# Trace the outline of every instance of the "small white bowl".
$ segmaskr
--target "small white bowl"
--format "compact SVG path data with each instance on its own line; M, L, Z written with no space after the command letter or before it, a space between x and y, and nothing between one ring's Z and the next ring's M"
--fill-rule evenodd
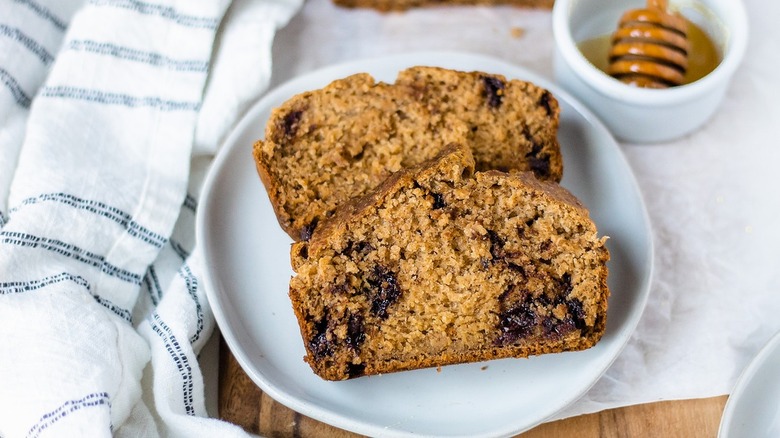
M666 89L644 89L626 85L607 75L588 61L577 47L578 43L591 38L610 34L615 31L620 16L627 10L645 8L644 0L556 0L552 13L555 53L553 60L555 79L564 88L577 97L602 119L615 136L624 141L646 143L669 141L694 131L707 121L716 111L745 52L748 37L747 18L742 0L671 0L670 5L681 12L686 18L699 26L710 36L721 51L722 61L711 73L692 83Z

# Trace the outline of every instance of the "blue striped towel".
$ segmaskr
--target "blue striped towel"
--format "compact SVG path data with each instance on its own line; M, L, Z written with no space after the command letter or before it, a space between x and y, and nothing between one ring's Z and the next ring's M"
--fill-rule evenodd
M206 417L203 380L196 356L214 329L214 321L199 280L201 260L194 237L194 218L201 179L231 126L269 84L272 36L302 6L299 0L0 0L0 437L91 436L245 436L240 428Z

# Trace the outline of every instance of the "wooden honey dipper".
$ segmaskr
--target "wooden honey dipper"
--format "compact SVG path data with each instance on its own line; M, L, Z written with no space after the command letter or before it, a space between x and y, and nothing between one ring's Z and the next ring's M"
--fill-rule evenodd
M665 88L682 84L688 65L688 56L689 44L687 36L687 21L681 16L667 13L667 0L647 0L647 8L631 10L623 14L611 41L612 46L609 55L609 64L607 73L625 83L645 88Z

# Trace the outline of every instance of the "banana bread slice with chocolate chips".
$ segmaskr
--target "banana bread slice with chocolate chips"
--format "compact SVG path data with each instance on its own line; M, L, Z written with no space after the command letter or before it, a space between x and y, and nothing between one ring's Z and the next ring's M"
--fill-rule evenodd
M480 72L462 72L432 67L414 67L400 72L395 84L376 82L369 74L357 74L334 82L323 88L294 96L272 112L266 127L265 138L254 143L253 154L258 172L266 188L280 225L295 240L308 240L318 222L332 215L337 206L376 187L392 173L429 159L450 143L468 144L474 152L477 170L532 171L540 178L559 182L562 175L562 161L557 136L559 117L558 103L549 91L530 83Z
M505 171L531 171L539 179L559 182L562 178L563 166L557 135L560 109L557 101L549 91L532 83L518 80L507 80L504 76L475 72L464 72L433 67L415 67L401 71L396 80L396 85L408 89L416 101L423 102L432 113L449 115L468 124L468 143L471 147L477 171L494 169Z
M468 147L450 146L437 158L394 174L377 189L340 207L335 216L323 222L309 241L294 243L290 253L296 275L291 279L289 294L306 350L305 360L318 376L332 381L361 376L457 363L585 349L595 345L605 330L608 294L606 262L610 256L586 209L574 196L556 184L540 181L529 173L507 173L491 171L473 173L473 161Z

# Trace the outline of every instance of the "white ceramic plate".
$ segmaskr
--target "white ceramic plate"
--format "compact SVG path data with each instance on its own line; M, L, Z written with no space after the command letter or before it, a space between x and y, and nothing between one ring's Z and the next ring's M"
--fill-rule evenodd
M303 414L344 429L372 436L508 436L535 426L581 396L605 371L626 344L640 317L648 294L653 259L649 221L635 180L614 138L587 109L553 84L517 66L483 56L453 53L419 53L353 62L319 70L293 80L269 93L250 110L229 138L208 174L197 219L197 236L208 266L205 273L206 291L220 329L237 360L258 386L274 399ZM332 80L366 70L380 80L392 82L400 69L416 65L433 65L462 70L479 70L532 81L554 92L561 105L560 141L565 165L563 184L588 206L601 234L610 236L608 247L611 253L609 284L611 291L606 334L592 350L522 359L509 359L444 367L441 371L429 369L367 377L341 382L324 382L303 362L304 348L288 298L288 282L293 273L289 264L290 239L280 229L252 161L251 145L262 136L270 110L299 92L323 87Z
M775 438L780 437L780 333L778 333L760 351L740 376L726 404L721 422L719 433L719 438Z

